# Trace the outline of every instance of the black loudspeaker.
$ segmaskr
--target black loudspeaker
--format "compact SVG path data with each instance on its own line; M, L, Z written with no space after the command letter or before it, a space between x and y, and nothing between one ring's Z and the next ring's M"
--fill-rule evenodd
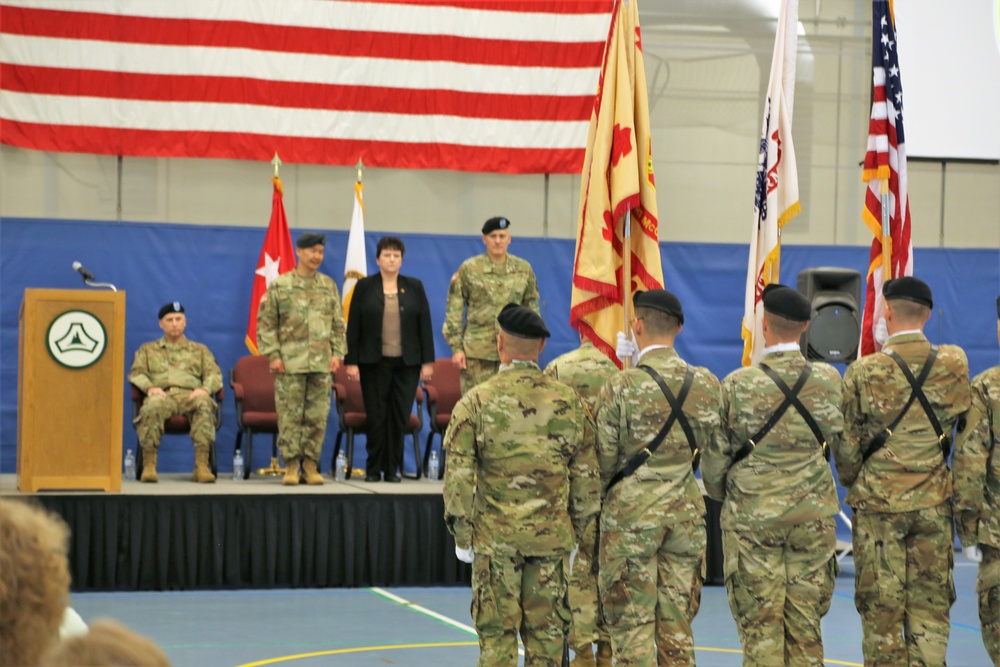
M808 359L830 362L849 363L857 358L860 336L860 312L862 277L860 273L854 270L834 267L809 268L799 272L797 280L797 290L808 298L812 306L812 319L801 341L801 347Z

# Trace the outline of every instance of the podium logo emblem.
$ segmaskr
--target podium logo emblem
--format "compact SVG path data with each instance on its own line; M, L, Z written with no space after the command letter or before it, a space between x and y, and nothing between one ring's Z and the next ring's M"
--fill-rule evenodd
M106 349L107 337L105 328L99 319L89 312L78 310L71 310L58 315L49 326L47 333L47 348L52 357L62 366L73 369L81 369L89 367L100 359Z

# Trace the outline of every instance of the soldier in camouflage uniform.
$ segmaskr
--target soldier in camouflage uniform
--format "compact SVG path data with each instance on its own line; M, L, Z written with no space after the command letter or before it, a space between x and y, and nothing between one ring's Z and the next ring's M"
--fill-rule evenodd
M129 382L147 395L135 421L136 428L143 454L142 482L157 482L157 451L164 432L165 421L174 415L183 415L190 420L190 434L195 450L194 482L211 483L216 479L209 466L209 452L216 435L214 396L222 386L222 374L214 357L206 346L189 340L183 335L187 323L184 308L178 301L162 306L158 313L159 323L165 334L158 340L145 343L136 351L128 378Z
M455 540L457 557L472 564L472 615L480 643L479 667L516 665L518 632L525 647L525 665L561 665L572 618L566 602L566 576L572 565L571 553L591 530L599 508L599 491L591 422L584 402L573 389L542 374L536 360L549 334L541 317L528 308L509 303L497 317L501 330L496 342L502 364L499 373L469 391L454 408L444 443L448 456L444 485L445 521Z
M844 380L842 409L846 436L842 447L834 452L840 481L848 490L846 501L854 510L853 547L855 562L855 604L862 618L865 665L944 665L950 627L949 610L955 598L953 578L952 476L947 464L947 442L941 442L919 401L913 401L895 428L890 428L911 395L911 385L888 352L896 353L918 378L932 350L922 331L933 305L930 287L916 278L904 277L884 283L888 339L882 351L860 359L849 365ZM957 346L941 345L922 388L944 434L949 437L957 419L970 407L971 395L966 354ZM881 447L872 447L887 428L892 432Z
M702 473L707 495L723 503L721 518L726 583L730 607L741 637L744 667L778 665L823 667L824 663L821 620L830 607L837 569L835 516L840 508L832 472L825 453L841 444L844 421L840 410L841 378L836 369L827 364L806 362L797 343L808 325L811 303L795 290L772 283L762 294L764 354L759 366L737 369L722 382L722 427L704 453ZM790 404L773 427L761 436L760 432L786 400L782 390L763 368L775 373L788 388L794 387L808 367L808 376L796 397L819 430L819 438L799 410Z
M463 395L475 385L496 374L499 364L496 342L497 333L496 317L506 303L518 303L539 313L539 296L535 275L529 263L507 252L511 239L509 231L510 223L505 217L495 217L486 221L482 228L483 240L488 252L468 259L461 264L450 282L443 334L453 353L453 362L461 371L460 382Z
M571 667L611 667L611 653L610 636L600 617L598 600L596 526L595 522L593 531L582 540L569 582L569 602L573 617L573 626L570 636L570 644L576 653ZM608 378L618 372L617 366L588 339L580 334L580 347L554 359L545 367L544 374L565 383L577 390L592 412L599 392ZM597 658L595 663L593 643L597 642Z
M983 642L994 665L1000 665L1000 455L993 455L1000 446L1000 364L976 376L972 381L971 407L967 413L965 429L959 432L953 459L954 487L954 503L958 533L967 558L980 563L977 589ZM997 314L1000 319L1000 296L997 300ZM1000 341L1000 323L996 332Z
M258 351L269 358L271 372L275 374L275 394L279 431L278 445L286 466L283 485L300 484L300 462L306 483L316 485L324 484L318 466L330 408L332 373L339 367L346 350L345 325L339 290L331 278L318 272L324 256L325 235L304 232L296 242L297 265L295 269L279 276L269 286L258 311Z
M683 428L676 421L652 456L619 482L612 483L654 439L673 411L658 383L644 371L636 367L617 374L607 382L598 397L596 423L599 462L604 496L600 519L599 588L604 620L612 639L616 666L695 665L691 623L699 608L705 570L706 530L704 501L693 472L693 453ZM640 351L639 362L656 370L676 397L685 382L689 368L672 347L684 321L682 306L674 295L661 289L635 295L635 316L632 326ZM692 431L696 449L703 450L719 427L719 382L706 368L691 368L692 382L681 410ZM632 353L631 342L621 337L618 352L620 358Z

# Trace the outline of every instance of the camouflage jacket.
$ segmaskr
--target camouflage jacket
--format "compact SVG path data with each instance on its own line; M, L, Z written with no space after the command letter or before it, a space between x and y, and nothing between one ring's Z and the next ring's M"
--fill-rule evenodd
M815 435L795 408L791 406L745 459L734 465L733 458L747 440L756 434L784 401L784 393L760 367L739 368L727 376L722 383L722 425L704 453L702 461L702 476L708 496L723 502L721 524L724 529L789 525L835 515L840 509L831 468ZM840 409L841 379L837 370L828 364L814 363L809 377L797 396L819 427L830 449L839 448L843 434L843 419ZM807 363L800 351L780 351L766 354L762 361L792 389Z
M598 394L608 378L618 372L617 365L596 348L591 341L586 340L581 346L552 360L544 370L545 375L556 379L574 388L581 396L593 413Z
M650 459L634 473L608 490L608 485L616 473L653 440L671 410L657 382L641 369L629 369L612 376L601 390L597 403L596 424L598 456L604 493L600 525L603 532L642 530L693 519L705 514L705 505L692 468L692 453L682 428L676 423ZM683 409L694 432L698 449L703 451L720 425L719 381L708 369L698 367ZM644 354L639 361L658 372L675 395L679 393L687 366L673 348L657 348Z
M184 337L176 344L170 345L164 336L157 340L145 343L136 351L128 378L129 382L145 393L151 388L156 387L164 389L178 387L192 390L202 388L213 396L223 385L221 371L212 353L205 345L194 342Z
M840 482L849 489L846 502L856 510L880 512L903 512L938 506L952 496L952 476L930 422L918 401L914 401L885 445L865 462L863 456L876 436L892 423L905 404L911 392L910 385L894 361L885 353L875 353L855 361L848 367L843 384L842 410L845 424L845 438L842 446L834 451ZM923 389L945 433L950 435L957 419L969 408L971 398L967 359L962 348L942 344ZM884 350L895 350L907 364L914 376L918 376L930 350L930 344L921 333L896 334L888 340Z
M339 292L335 283L328 276L318 273L311 277L302 277L293 270L281 275L270 284L258 311L258 351L272 360L282 359L287 373L308 373L329 372L332 355L342 357L346 352L345 323Z
M1000 366L996 366L973 378L971 406L966 415L964 430L961 421L953 459L954 495L958 534L963 546L986 545L1000 548L1000 456L994 458L993 453L1000 445Z
M599 482L597 477L592 425L580 396L571 388L543 375L537 364L517 361L469 391L454 408L444 443L448 455L444 486L445 521L459 547L473 546L477 553L494 554L551 555L570 552L588 531L599 509Z
M518 303L539 313L539 295L535 276L529 262L508 253L505 264L494 264L485 253L468 259L462 263L452 280L449 290L443 334L453 353L462 352L469 358L495 361L499 359L496 340L497 332L496 318L502 308L509 303Z

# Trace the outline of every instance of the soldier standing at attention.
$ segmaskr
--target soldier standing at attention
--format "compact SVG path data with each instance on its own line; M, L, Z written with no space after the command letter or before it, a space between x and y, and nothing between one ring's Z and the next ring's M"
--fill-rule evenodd
M136 351L128 378L129 382L147 395L135 421L139 441L143 451L143 466L141 482L157 482L157 452L164 433L165 421L176 414L186 416L190 422L190 434L195 450L194 482L211 483L216 479L209 466L209 452L216 435L214 396L222 386L222 373L213 355L205 345L191 341L185 337L186 319L184 307L177 301L162 306L158 314L159 324L164 333L160 339L145 343Z
M881 353L871 354L852 363L845 374L842 405L846 436L842 447L834 452L840 482L849 489L846 501L854 510L853 549L855 564L855 603L862 620L865 665L909 666L944 666L950 627L949 612L955 597L953 578L952 476L947 464L953 425L970 406L971 395L966 354L954 345L932 346L922 332L934 304L929 286L917 278L905 277L887 281L883 287L888 338Z
M269 358L271 372L275 374L275 398L279 429L278 446L286 466L283 485L300 484L300 463L306 483L314 485L324 484L318 466L330 408L332 374L339 367L346 350L345 325L339 292L332 278L317 272L324 258L325 235L307 232L300 235L296 243L297 264L295 269L279 276L269 286L258 311L258 351Z
M1000 664L1000 455L994 456L995 451L1000 448L1000 364L976 376L972 381L972 398L965 429L959 432L953 459L954 481L954 502L957 530L967 558L980 563L977 589L983 642L993 663ZM1000 296L997 300L997 314L1000 319ZM1000 341L1000 322L996 333Z
M570 607L573 617L573 626L570 635L570 645L576 654L570 667L612 667L612 654L609 634L601 619L598 601L596 534L596 521L593 529L581 542L573 570L568 582ZM592 413L598 395L605 382L618 371L617 366L593 345L591 341L581 334L580 347L554 359L545 367L544 374L571 386L581 395ZM597 644L596 663L593 645Z
M507 303L515 303L539 312L539 295L535 276L529 262L507 253L511 240L509 220L503 217L493 217L482 226L483 242L488 252L465 260L453 277L449 289L443 334L453 353L452 361L461 371L461 390L463 395L475 385L496 374L499 364L496 342L496 317Z
M707 495L723 503L721 518L723 533L724 563L729 603L742 642L744 667L778 665L824 667L821 620L830 607L837 569L835 516L840 506L828 457L841 443L844 421L840 410L841 378L837 370L828 364L806 362L798 346L811 315L811 304L803 295L785 286L771 284L762 291L764 355L758 366L736 369L722 382L722 427L706 450L701 468Z
M615 374L603 387L597 403L596 428L603 497L601 514L598 581L604 620L612 639L616 666L695 665L691 622L698 611L704 575L706 542L705 504L695 479L696 451L703 451L719 426L719 381L708 369L686 365L672 346L684 323L683 307L675 295L662 289L635 294L632 327L639 350L638 367ZM619 335L618 357L635 356L635 344Z
M561 665L572 617L566 603L566 577L572 566L574 549L592 529L599 507L599 492L591 421L583 400L571 387L543 375L536 362L549 334L541 317L530 309L510 303L497 316L500 329L496 342L501 362L499 373L471 389L456 405L443 443L449 455L444 484L445 521L456 542L456 556L472 565L472 615L480 643L479 667L517 665L519 631L524 647L526 665Z

